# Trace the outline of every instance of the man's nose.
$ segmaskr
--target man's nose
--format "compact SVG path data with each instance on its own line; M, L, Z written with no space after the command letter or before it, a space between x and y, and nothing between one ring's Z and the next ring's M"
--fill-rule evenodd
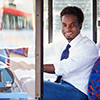
M68 26L66 26L65 30L67 31L71 30L71 28L69 24Z

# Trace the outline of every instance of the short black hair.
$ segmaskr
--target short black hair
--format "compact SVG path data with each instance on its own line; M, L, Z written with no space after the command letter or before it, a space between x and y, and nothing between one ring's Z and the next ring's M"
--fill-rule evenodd
M62 10L60 14L60 18L62 18L63 15L70 14L77 16L78 21L79 25L81 23L83 23L84 19L84 15L81 9L75 6L68 6L66 7Z

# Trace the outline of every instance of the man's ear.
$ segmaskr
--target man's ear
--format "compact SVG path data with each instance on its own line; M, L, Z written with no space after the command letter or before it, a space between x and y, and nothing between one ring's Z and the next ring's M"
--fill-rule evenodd
M82 23L80 23L79 28L80 26L80 31L82 27Z

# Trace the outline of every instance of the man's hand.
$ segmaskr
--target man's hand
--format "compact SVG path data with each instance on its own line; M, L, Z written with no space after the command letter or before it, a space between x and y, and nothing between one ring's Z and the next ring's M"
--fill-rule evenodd
M43 68L44 72L55 74L53 73L55 73L55 69L53 64L44 64L44 70Z

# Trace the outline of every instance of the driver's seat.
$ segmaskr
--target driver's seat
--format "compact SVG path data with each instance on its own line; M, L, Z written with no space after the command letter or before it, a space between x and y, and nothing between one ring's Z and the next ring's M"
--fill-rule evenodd
M100 94L100 56L95 63L93 67L89 78L88 89L88 96L89 100L100 100L98 99L97 99Z

